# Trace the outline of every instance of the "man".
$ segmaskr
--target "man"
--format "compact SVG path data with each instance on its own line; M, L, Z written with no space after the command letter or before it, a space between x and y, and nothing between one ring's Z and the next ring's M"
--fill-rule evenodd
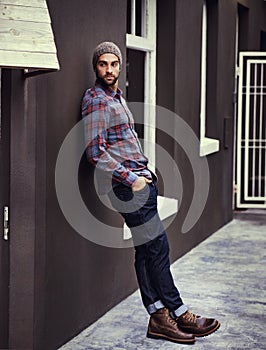
M157 177L148 169L148 160L143 153L134 126L133 116L129 110L118 86L118 80L122 65L122 56L119 48L113 42L103 42L95 48L93 56L93 67L97 78L94 86L86 91L82 103L82 114L85 119L86 150L89 161L93 163L104 177L100 175L100 192L108 194L113 206L124 218L131 230L135 249L135 267L143 304L150 315L147 336L153 338L159 338L179 343L195 343L195 337L207 336L217 330L221 324L216 320L197 316L191 313L184 304L174 283L170 270L168 240L157 211Z

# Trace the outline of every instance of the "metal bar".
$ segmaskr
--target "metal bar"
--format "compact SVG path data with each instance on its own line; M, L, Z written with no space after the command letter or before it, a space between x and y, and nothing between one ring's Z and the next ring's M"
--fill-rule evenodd
M247 87L245 113L245 132L244 130L245 136L245 140L244 161L244 200L248 200L249 170L249 157L248 144L250 125L250 90L251 70L251 64L249 60L247 60L247 70L246 85Z
M262 59L257 59L251 58L247 61L250 61L251 63L255 63L262 64L260 63L265 62L265 58L264 60ZM265 56L265 53L262 54ZM254 57L254 52L253 55ZM256 54L255 56L257 56Z
M249 146L249 150L250 149L252 148L253 150L253 148L263 150L261 149L266 149L266 146L260 147L262 146L256 146L252 147L254 146ZM244 148L244 146L241 147Z
M265 196L259 196L255 195L257 196L250 196L249 198L249 202L252 202L265 201ZM252 205L250 204L249 203L249 208L250 208L252 207L253 209L253 202L252 204Z
M239 208L243 208L244 210L244 208L248 209L252 208L255 209L265 209L265 204L263 203L260 204L252 203L252 205L249 203L241 203L239 207ZM258 201L257 199L256 201Z
M261 141L262 143L265 142L266 142L266 139L264 138L258 138L254 139L252 138L248 140L250 141L249 142L257 141L257 142ZM246 140L244 139L240 140L242 141L242 143Z
M264 168L264 172L263 176L264 176L263 180L264 184L264 202L266 208L266 116L264 112L264 125L263 135L263 140L261 140L262 145L263 149ZM262 105L263 103L262 110L264 111L265 111L265 109L264 104L265 100L263 95L263 100ZM263 87L266 83L264 79L264 74L263 76ZM266 65L266 61L265 62L264 60L263 65ZM263 145L264 142L264 147Z
M258 174L259 178L258 189L258 193L261 198L262 192L262 149L262 145L261 140L259 143L259 155ZM262 139L263 131L262 132L263 124L263 97L261 93L260 96L260 106L259 125L259 138L260 140ZM261 88L263 87L264 69L264 65L262 62L261 67L261 82L260 86Z
M242 133L242 121L243 115L242 117L243 109L243 96L242 92L243 82L243 64L244 60L243 53L240 53L239 62L239 75L238 96L238 115L237 136L237 181L236 185L238 189L237 191L236 200L236 204L239 209L242 205L241 197L242 189L241 173L242 155L241 147Z
M261 92L257 93L254 93L250 92L251 97L253 95L263 95L261 96L266 95L266 91L265 93L259 93ZM244 94L245 94L245 93L244 92Z
M258 61L250 60L250 62L256 64L254 63L261 64L261 59L258 63ZM255 88L258 86L253 85L250 85L251 88ZM266 86L263 86L263 89L266 89ZM245 85L244 84L243 88L247 87Z
M256 183L255 179L256 173L256 148L255 150L256 142L256 116L257 100L257 96L255 93L254 97L253 116L253 143L252 162L252 196L255 196L255 187ZM257 63L255 63L254 68L254 84L256 87L257 83Z

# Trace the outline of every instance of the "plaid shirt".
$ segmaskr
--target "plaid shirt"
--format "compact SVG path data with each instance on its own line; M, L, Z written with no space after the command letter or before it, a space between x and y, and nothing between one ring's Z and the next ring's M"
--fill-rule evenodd
M144 155L137 135L134 129L134 122L133 117L125 102L120 89L116 92L110 88L102 86L96 81L96 85L86 91L82 103L82 115L85 125L85 131L86 151L88 160L96 166L100 171L97 176L99 189L100 193L107 193L111 188L111 179L130 187L139 175L151 178L151 174L147 168L148 160Z

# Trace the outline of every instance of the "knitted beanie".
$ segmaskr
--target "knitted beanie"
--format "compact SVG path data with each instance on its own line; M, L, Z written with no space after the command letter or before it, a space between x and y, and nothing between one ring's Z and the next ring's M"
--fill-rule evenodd
M122 56L121 52L119 48L115 43L111 42L103 42L96 46L96 47L94 50L92 64L95 71L98 60L100 56L106 53L110 53L115 55L117 56L119 60L120 66L122 66Z

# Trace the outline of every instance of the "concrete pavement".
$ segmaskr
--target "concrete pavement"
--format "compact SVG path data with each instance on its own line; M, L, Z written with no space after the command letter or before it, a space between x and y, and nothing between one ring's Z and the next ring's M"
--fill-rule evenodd
M205 338L197 338L195 345L182 345L160 340L146 339L146 330L149 317L142 305L138 291L129 297L76 337L59 349L62 350L172 350L176 349L215 350L225 349L236 350L262 350L266 349L265 321L266 307L266 211L248 211L236 213L235 219L214 234L172 265L173 276L184 301L194 313L219 319L221 326L217 332ZM132 310L132 314L127 314L129 306Z

